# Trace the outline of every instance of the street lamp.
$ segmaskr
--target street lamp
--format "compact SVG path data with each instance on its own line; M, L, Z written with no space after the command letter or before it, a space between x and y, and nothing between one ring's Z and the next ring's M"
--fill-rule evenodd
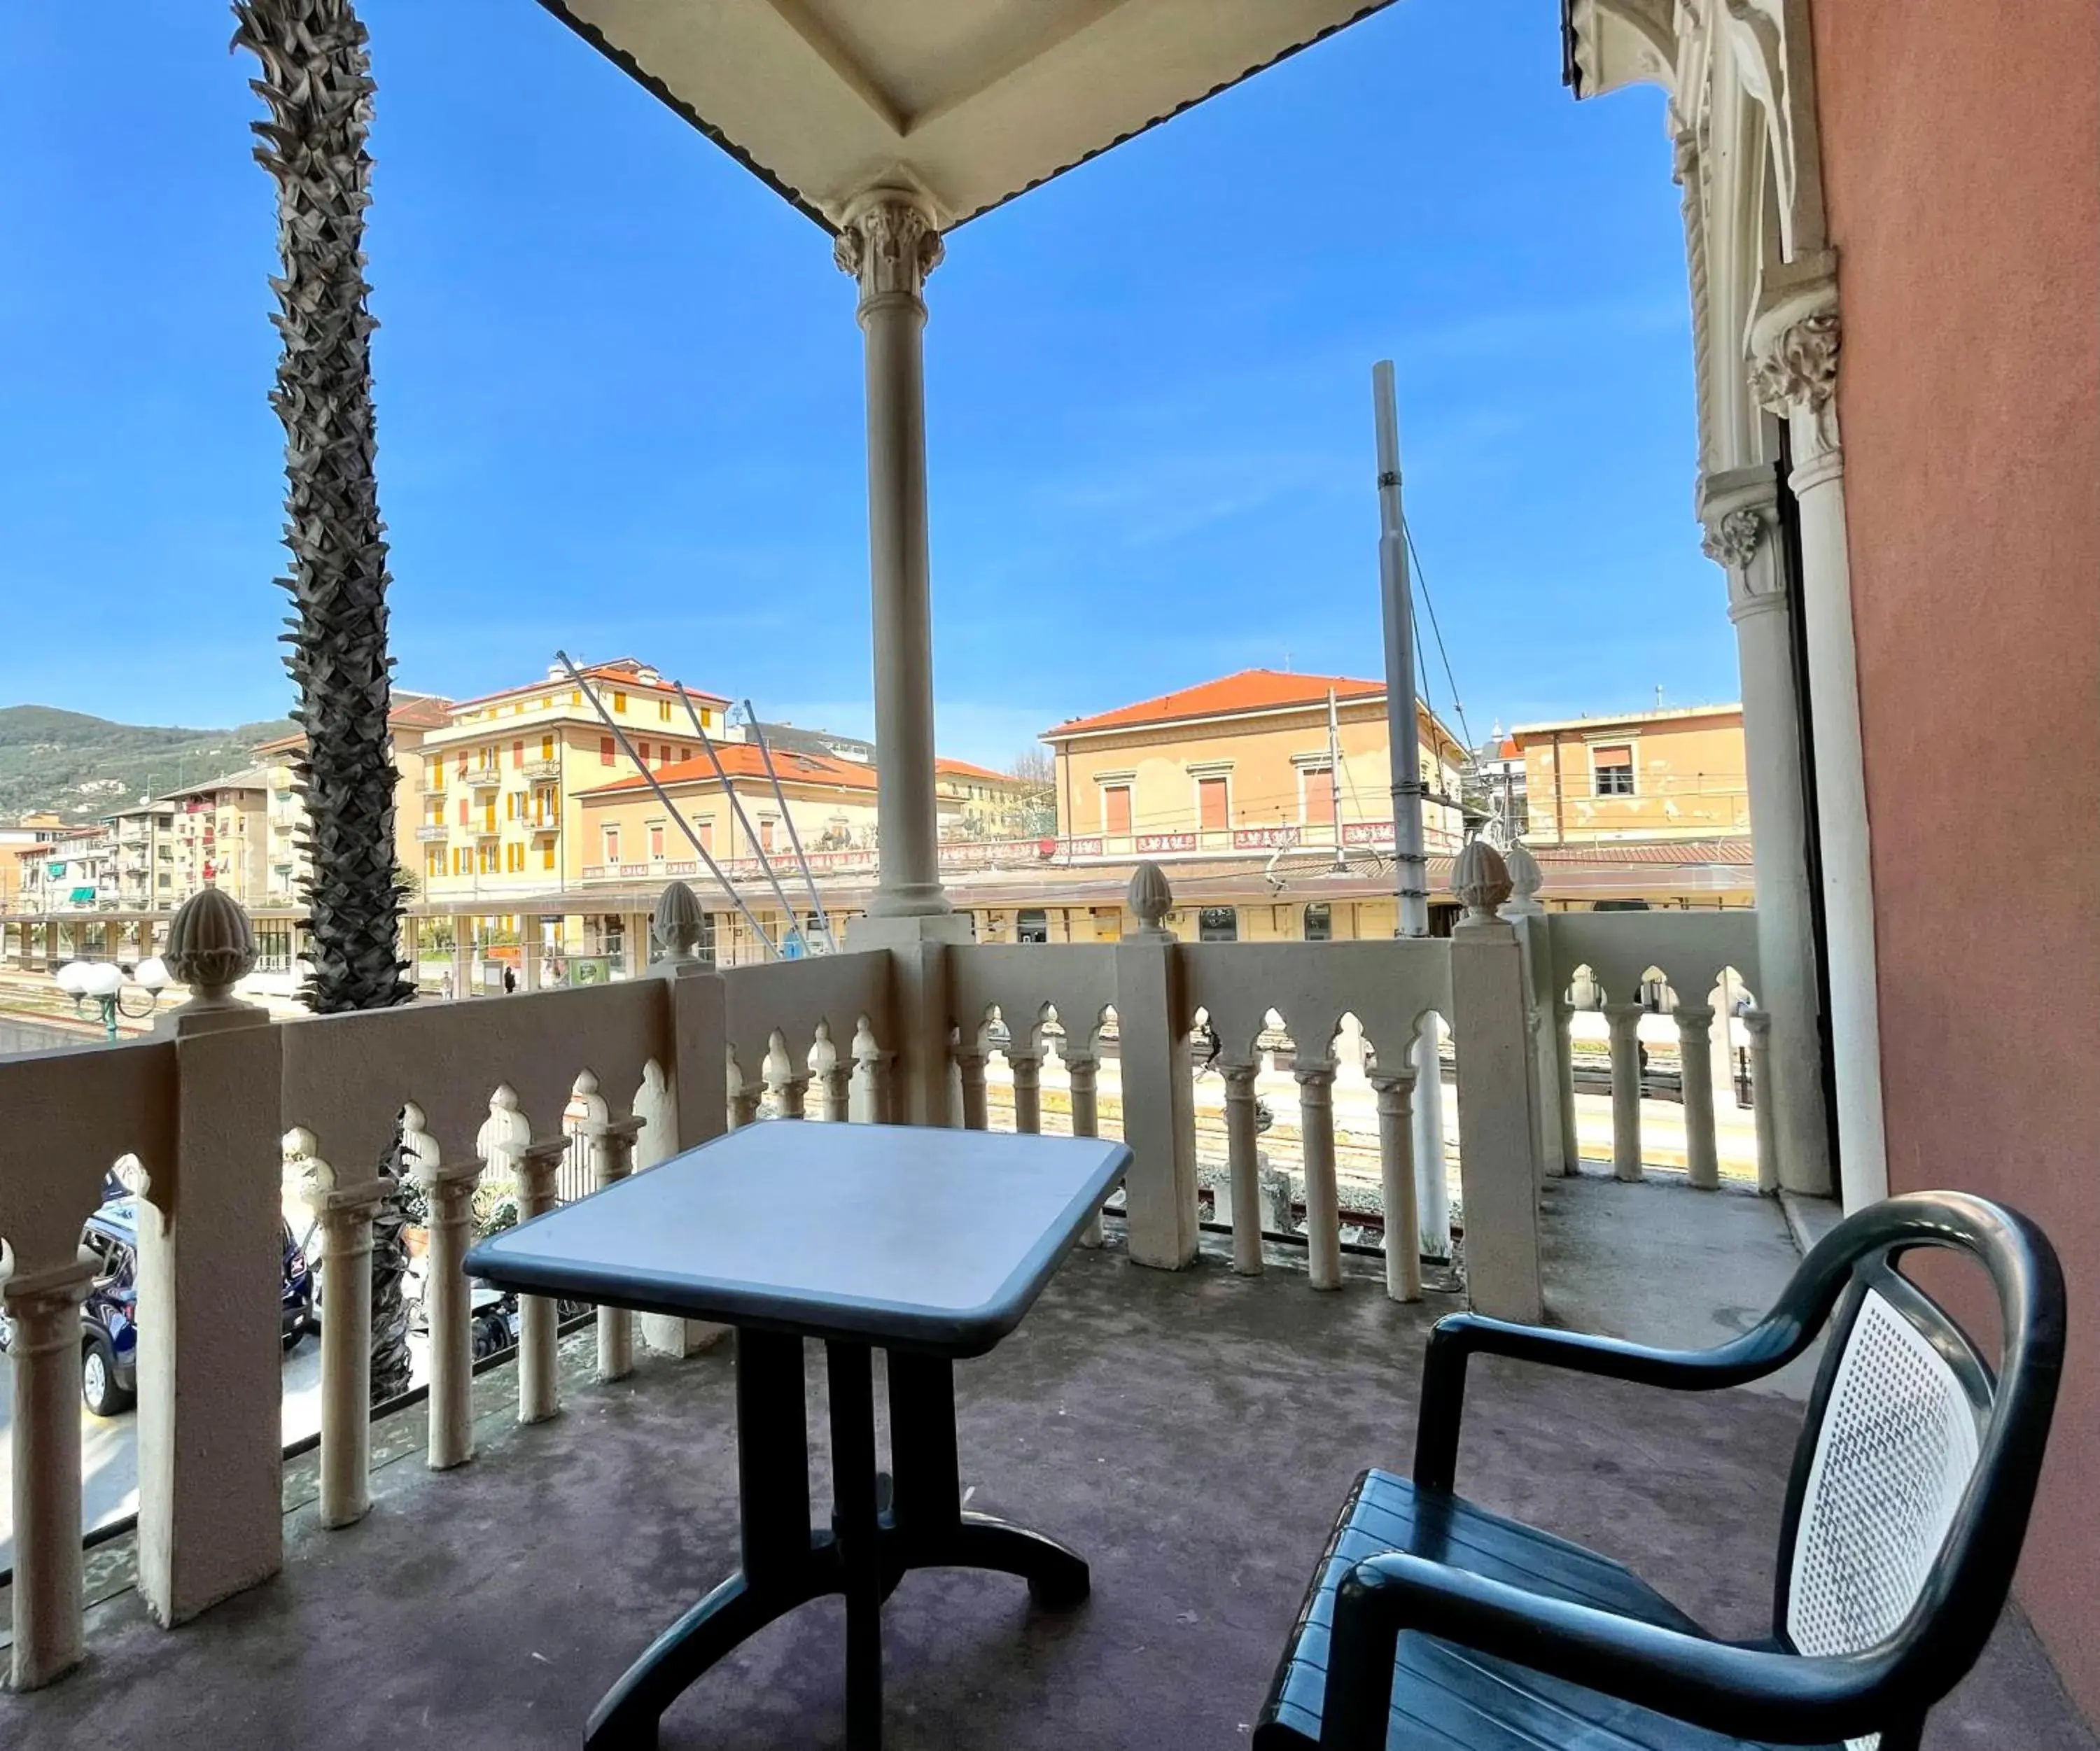
M111 962L71 961L60 967L53 976L57 985L73 999L76 1013L81 1012L83 1002L92 999L99 1007L108 1043L115 1043L118 1038L117 1018L144 1019L155 1012L160 992L170 982L170 976L161 958L154 955L129 969ZM125 995L128 972L130 981L145 993L143 1008L134 1008Z

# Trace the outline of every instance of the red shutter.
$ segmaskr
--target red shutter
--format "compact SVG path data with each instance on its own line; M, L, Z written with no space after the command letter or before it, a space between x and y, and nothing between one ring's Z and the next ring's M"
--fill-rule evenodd
M1110 835L1127 836L1132 831L1132 792L1128 786L1108 787L1104 792L1105 815L1105 831Z
M1229 825L1227 783L1225 778L1202 778L1198 783L1199 827L1205 831L1221 831Z

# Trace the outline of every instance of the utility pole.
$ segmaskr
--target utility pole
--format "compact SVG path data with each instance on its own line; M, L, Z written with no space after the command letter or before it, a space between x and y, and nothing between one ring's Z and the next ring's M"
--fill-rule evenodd
M1379 556L1384 637L1392 809L1395 841L1398 937L1421 938L1428 935L1427 885L1424 847L1411 593L1403 517L1396 390L1392 363L1383 359L1373 366L1380 521ZM1420 1250L1425 1257L1449 1259L1452 1242L1444 1138L1440 1020L1432 1013L1426 1017L1410 1053L1416 1078L1412 1123Z
M1383 622L1392 808L1394 827L1399 935L1420 937L1428 933L1427 889L1423 843L1411 595L1404 530L1394 368L1389 359L1374 365L1374 395L1378 459L1377 486L1380 511L1379 562Z

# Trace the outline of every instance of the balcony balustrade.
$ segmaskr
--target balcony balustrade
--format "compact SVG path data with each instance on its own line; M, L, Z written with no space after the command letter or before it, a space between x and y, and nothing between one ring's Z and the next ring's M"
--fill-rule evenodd
M536 781L558 780L562 774L562 766L559 757L528 757L524 761L521 770L527 778Z
M441 843L448 839L450 831L448 825L441 821L419 823L416 829L416 838L420 843Z
M1496 913L1507 886L1476 881L1451 938L1295 944L1180 943L1161 926L1172 899L1157 869L1141 869L1130 899L1141 927L1120 942L858 951L713 972L698 961L689 928L649 977L500 999L280 1021L232 998L246 921L215 891L191 902L223 927L218 950L192 946L175 973L199 994L152 1038L101 1049L0 1060L0 1109L44 1115L0 1139L0 1228L15 1259L0 1298L15 1327L13 1681L28 1689L60 1677L82 1657L78 1309L90 1280L75 1247L112 1162L135 1153L147 1175L140 1233L139 1588L157 1619L177 1623L274 1572L281 1561L275 1252L280 1164L319 1216L329 1316L324 1326L317 1513L329 1528L357 1521L370 1505L369 1283L382 1162L403 1162L430 1203L429 1464L447 1470L473 1453L473 1352L464 1259L477 1189L500 1185L532 1211L751 1122L901 1121L917 1098L950 1124L1122 1133L1135 1152L1116 1229L1132 1261L1176 1270L1197 1258L1205 1202L1229 1233L1233 1270L1260 1275L1281 1240L1304 1247L1307 1286L1332 1292L1357 1272L1350 1236L1382 1237L1381 1280L1395 1301L1422 1295L1421 1250L1439 1251L1452 1109L1466 1290L1475 1306L1512 1318L1541 1315L1541 1185L1579 1157L1572 1092L1580 1018L1604 1015L1612 1052L1613 1162L1622 1178L1641 1173L1639 1042L1660 1025L1677 1031L1692 1184L1714 1185L1709 993L1755 981L1751 914L1542 915L1521 860L1513 917ZM560 1402L553 1320L542 1308L523 1318L518 1362L526 1421L551 1415ZM1297 1118L1295 1168L1259 1132L1260 1081L1286 1075ZM633 1317L601 1313L597 1374L617 1378L633 1365ZM1449 1039L1456 1094L1418 1087L1424 1038ZM679 1321L643 1321L647 1347L683 1356L705 1334ZM1374 1151L1338 1133L1336 1112L1375 1110ZM1221 1086L1223 1162L1202 1160L1198 1143Z

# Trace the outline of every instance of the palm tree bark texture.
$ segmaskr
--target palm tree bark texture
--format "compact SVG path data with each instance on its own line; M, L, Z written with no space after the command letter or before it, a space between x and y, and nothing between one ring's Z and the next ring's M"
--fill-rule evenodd
M288 576L277 580L293 599L285 642L306 748L293 767L307 822L310 969L302 996L320 1014L390 1007L415 995L399 954L401 902L395 884L395 774L388 731L392 659L387 651L387 550L377 503L369 343L377 323L368 311L362 240L372 163L364 147L374 97L366 32L350 0L235 0L235 46L256 55L262 74L250 83L269 113L251 126L260 142L254 154L277 187L281 276L271 279L282 348L271 399L286 432ZM373 1401L395 1396L408 1385L408 1354L399 1306L374 1305ZM375 1299L399 1297L399 1221L382 1219L374 1260Z

